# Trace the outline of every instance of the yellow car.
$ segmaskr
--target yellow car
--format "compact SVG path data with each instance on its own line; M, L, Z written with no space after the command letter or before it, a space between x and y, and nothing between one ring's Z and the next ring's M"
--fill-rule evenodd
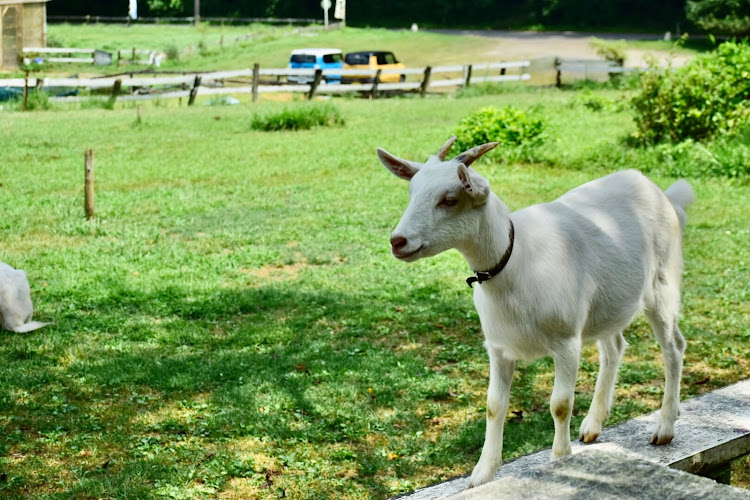
M344 69L366 69L370 70L387 69L406 69L405 65L397 60L395 56L392 52L382 51L360 51L346 54L344 60ZM368 75L342 75L342 83L352 83L356 82L363 83L372 82L375 77ZM388 83L400 82L405 80L405 75L397 73L382 73L379 82Z

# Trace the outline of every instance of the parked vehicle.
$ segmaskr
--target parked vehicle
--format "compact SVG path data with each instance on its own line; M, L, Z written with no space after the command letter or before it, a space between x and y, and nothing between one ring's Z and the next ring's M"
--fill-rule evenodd
M306 48L304 49L296 49L291 52L289 64L289 69L339 69L343 67L343 62L342 51L338 49L328 48ZM310 83L315 79L311 76L302 76L292 75L287 78L290 82L306 84ZM341 75L324 75L326 83L341 83Z
M344 68L349 69L366 69L371 70L384 69L406 69L405 65L397 60L395 56L392 52L384 51L360 51L347 53L344 59ZM374 77L370 75L345 75L342 79L342 83L347 83L360 82L364 83L373 81ZM401 82L405 80L405 75L396 73L383 73L380 78L380 82L389 83Z

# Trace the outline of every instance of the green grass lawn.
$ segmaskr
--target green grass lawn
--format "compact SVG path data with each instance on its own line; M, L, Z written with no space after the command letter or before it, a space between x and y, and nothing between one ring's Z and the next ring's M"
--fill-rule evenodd
M620 168L656 168L658 157L648 150L632 150L621 139L635 129L627 108L605 108L597 113L577 104L580 93L542 90L465 98L334 100L345 126L284 133L257 132L250 128L254 111L277 111L283 104L178 107L146 104L139 125L133 107L1 114L0 185L0 260L28 271L38 320L56 323L31 334L2 333L0 346L0 493L7 498L381 498L471 471L482 447L488 365L470 290L464 284L468 268L455 250L408 266L390 256L388 239L408 200L407 185L389 174L375 158L378 145L402 157L423 160L438 149L464 115L483 106L512 104L547 120L546 143L527 160L504 162L505 150L477 166L511 208L549 200L584 182ZM746 182L691 178L699 200L688 212L682 329L688 341L682 396L690 397L748 376L750 250L748 246L750 187ZM507 424L504 455L507 459L552 445L553 425L548 409L553 373L550 359L517 365L510 410L524 413ZM664 377L659 349L643 318L627 329L628 348L609 425L651 411L659 406ZM581 368L572 429L575 434L590 401L597 368L595 349L587 348ZM83 210L83 154L88 147L96 150L96 219L86 222ZM603 99L620 100L618 92L602 92ZM675 179L653 175L665 188Z
M335 47L347 52L361 50L391 50L406 66L416 67L487 62L520 59L505 51L498 57L498 48L504 44L496 39L474 36L454 36L420 31L347 28L342 29L302 31L290 26L223 26L203 24L197 27L177 25L85 25L51 24L48 28L48 45L58 47L106 49L114 54L118 50L144 49L165 52L169 57L159 69L165 70L204 71L251 68L255 62L266 68L287 67L290 50L305 47ZM58 74L104 74L147 69L143 65L97 66L78 64L44 64L34 76ZM660 41L632 41L626 46L664 53L669 52L673 44ZM694 44L679 51L693 54L712 47ZM8 74L21 75L21 70Z

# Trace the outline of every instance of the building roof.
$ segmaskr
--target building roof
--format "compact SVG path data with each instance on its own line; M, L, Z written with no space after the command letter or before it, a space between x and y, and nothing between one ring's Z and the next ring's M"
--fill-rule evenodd
M8 5L29 4L46 3L50 0L0 0L0 6Z
M342 52L340 49L328 48L307 48L303 49L298 49L292 50L291 55L302 54L306 54L318 56L337 53L339 54Z

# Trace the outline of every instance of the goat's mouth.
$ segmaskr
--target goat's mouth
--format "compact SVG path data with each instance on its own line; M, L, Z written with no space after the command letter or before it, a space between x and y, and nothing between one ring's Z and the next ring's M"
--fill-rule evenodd
M424 245L420 245L419 247L414 250L410 251L398 250L392 248L392 252L395 257L401 260L410 261L417 260L416 254L420 252L423 249Z

